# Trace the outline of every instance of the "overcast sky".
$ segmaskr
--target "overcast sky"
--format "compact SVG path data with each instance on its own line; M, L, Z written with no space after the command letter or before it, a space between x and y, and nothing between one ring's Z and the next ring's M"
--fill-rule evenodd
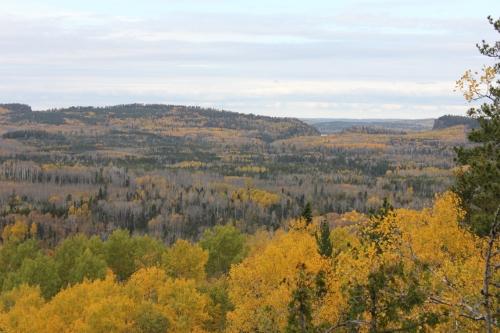
M0 102L23 102L39 109L76 105L107 105L137 102L200 105L248 113L278 116L348 118L414 118L435 117L445 114L464 114L468 106L454 90L454 81L468 68L479 69L487 60L479 55L474 45L482 39L498 40L485 18L488 14L500 15L500 1L494 0L307 0L72 0L0 0Z

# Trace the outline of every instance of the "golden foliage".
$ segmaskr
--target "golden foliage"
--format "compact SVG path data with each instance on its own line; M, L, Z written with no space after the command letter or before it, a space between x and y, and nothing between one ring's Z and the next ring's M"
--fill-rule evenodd
M440 313L440 322L431 329L437 332L464 331L480 331L481 321L469 319L478 317L482 310L481 290L484 261L482 254L486 246L485 241L462 228L459 222L465 217L456 195L448 192L436 197L432 207L418 211L407 209L389 210L386 214L371 218L356 212L343 214L329 236L333 246L332 258L319 255L316 235L318 227L317 220L307 225L301 219L291 223L290 231L279 230L275 232L259 231L248 238L249 255L240 263L232 266L228 277L222 276L219 280L207 281L205 271L208 255L199 245L180 239L163 253L160 268L151 263L137 271L126 281L118 282L110 271L104 280L84 281L62 290L54 297L46 301L41 297L40 288L22 284L16 288L0 295L0 332L142 332L149 329L143 325L152 323L165 330L183 333L225 328L227 332L282 332L287 324L290 301L299 284L300 276L311 277L304 282L314 293L311 303L313 324L327 328L342 324L352 308L352 288L357 285L366 288L375 274L396 263L401 264L401 272L390 279L396 291L403 293L412 286L409 281L417 281L426 298L417 306L404 310L397 308L397 316L416 320L429 313ZM18 219L13 225L4 229L3 239L22 240L31 232L25 220ZM373 315L366 306L359 315L360 331L365 332ZM324 282L322 295L317 293L318 283L316 279L320 274ZM377 297L389 299L394 296L382 290ZM388 329L398 329L398 323L388 323ZM425 323L421 329L430 329Z
M258 166L240 166L242 167L237 167L236 170L246 173L263 173L267 172L267 168L266 167Z
M10 240L19 241L23 240L29 235L30 231L28 224L25 220L21 218L17 218L14 224L5 226L2 232L2 238L5 242L5 240Z
M314 237L307 233L293 231L286 233L280 232L273 239L261 252L249 257L231 269L229 282L230 288L230 297L235 307L228 315L230 325L228 332L245 332L268 331L272 328L283 329L286 323L287 315L287 308L292 291L296 285L296 269L299 264L305 263L308 272L317 274L326 264L317 251ZM271 320L275 326L269 327Z
M494 81L497 74L495 68L491 66L485 66L481 69L481 73L477 72L473 73L470 69L465 72L460 79L456 81L456 88L462 92L465 99L470 102L476 98L486 95L491 87Z
M229 292L236 309L228 314L229 332L282 331L286 325L288 305L292 291L296 288L297 266L304 263L308 273L313 276L322 270L326 279L327 293L313 303L313 319L316 324L336 325L349 310L349 294L345 291L356 284L365 284L371 274L384 267L400 262L404 266L403 277L394 277L394 282L403 289L409 276L416 276L428 293L426 303L407 314L414 319L425 313L449 313L436 329L445 332L457 329L461 331L476 331L481 326L475 321L467 319L464 315L473 316L481 304L481 285L483 261L481 253L485 243L459 226L464 213L459 208L457 197L450 192L437 196L433 207L420 211L397 209L376 223L357 213L346 214L344 218L353 221L357 220L359 224L335 228L331 234L335 256L331 262L318 255L314 237L311 233L311 227L293 228L289 233L279 232L240 264L230 271ZM376 240L370 241L362 240L365 234L377 235ZM362 316L367 322L371 319L368 311Z
M141 332L137 327L137 314L144 309L144 305L148 305L149 310L154 309L163 317L168 324L169 330L180 333L197 332L203 332L203 323L209 318L206 309L208 302L207 297L197 292L194 280L176 279L169 278L164 271L158 268L153 267L145 269L141 269L133 275L125 285L117 283L113 275L109 273L105 280L86 281L61 291L52 299L45 304L40 294L40 289L23 285L3 295L1 299L0 326L0 331L5 332L102 332Z
M175 168L188 169L198 169L203 167L207 164L199 161L183 161L172 165L171 167Z
M69 206L68 211L68 215L78 217L89 217L90 215L90 211L88 202L84 202L80 204L74 202Z
M277 194L263 190L254 188L241 188L232 192L231 197L234 201L235 200L243 202L249 201L254 202L264 207L267 207L277 203L280 201L280 196Z
M140 270L132 275L126 286L127 293L137 302L152 302L168 320L173 332L202 332L203 322L209 319L207 311L208 298L197 291L194 280L178 279L173 279L167 276L163 270L155 267L151 267Z
M205 268L208 258L208 252L202 249L199 245L194 245L183 239L175 241L177 242L162 255L162 262L163 266L169 275L176 278L194 279L197 282L202 282L205 278Z

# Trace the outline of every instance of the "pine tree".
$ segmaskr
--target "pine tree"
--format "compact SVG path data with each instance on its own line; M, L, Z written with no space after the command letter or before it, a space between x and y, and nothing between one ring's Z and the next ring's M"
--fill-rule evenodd
M496 75L500 74L500 62L491 67L485 67L483 76L479 80L473 77L469 70L456 85L464 90L464 95L468 101L481 100L487 101L478 108L472 108L468 111L468 115L478 120L479 127L468 134L469 141L478 144L470 148L457 148L457 163L463 166L467 166L464 171L457 178L457 182L454 189L461 198L467 213L466 223L475 233L481 236L487 236L491 229L494 215L500 202L500 80L496 80L496 86L493 81ZM491 46L483 41L482 45L478 45L480 53L496 60L500 60L500 41ZM494 22L490 16L490 22L500 34L500 19ZM478 91L477 85L486 87L484 92Z
M500 73L500 42L498 41L490 45L484 40L477 46L480 53L498 62L493 66L485 67L480 78L476 78L469 69L457 83L457 87L463 90L464 96L468 101L474 101L481 100L486 101L478 108L472 108L468 111L468 115L478 120L479 127L469 133L468 139L476 145L470 148L457 148L457 162L464 167L457 178L454 190L460 197L462 205L466 212L465 224L472 232L481 237L486 237L488 245L484 254L485 262L482 293L483 299L484 316L487 332L492 332L496 322L494 313L496 310L491 302L499 285L498 280L493 282L495 273L498 266L498 253L496 249L500 231L500 80L496 79ZM500 19L495 20L491 17L487 17L490 23L496 31L500 34Z

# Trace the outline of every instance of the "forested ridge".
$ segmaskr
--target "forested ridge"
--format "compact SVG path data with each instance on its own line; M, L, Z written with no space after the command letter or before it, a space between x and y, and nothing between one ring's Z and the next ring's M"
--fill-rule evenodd
M449 115L445 115L445 116L440 117L434 121L433 129L439 129L456 126L459 125L463 125L469 128L477 128L479 125L476 119L470 117L460 116Z
M472 127L462 125L423 131L375 128L360 126L327 135L296 119L263 117L192 107L135 104L101 108L79 107L38 112L22 104L0 104L0 332L234 332L319 333L342 332L497 332L500 328L500 163L500 43L481 42L478 51L496 62L477 73L467 70L455 85L472 104L466 123L477 123ZM492 26L500 34L500 20L489 19Z
M294 118L282 118L243 114L239 113L193 106L153 104L132 104L101 107L74 107L41 111L32 111L30 106L19 104L0 104L2 108L12 111L8 116L10 121L15 124L34 123L52 125L61 125L74 122L80 122L86 125L96 125L104 123L112 128L115 124L114 119L119 125L119 120L126 120L129 127L142 126L148 129L154 129L155 125L147 122L153 120L159 122L156 126L161 126L163 130L173 127L211 128L230 129L245 131L251 131L254 136L266 141L300 135L313 135L318 134L316 129ZM139 124L134 124L133 119L139 119Z

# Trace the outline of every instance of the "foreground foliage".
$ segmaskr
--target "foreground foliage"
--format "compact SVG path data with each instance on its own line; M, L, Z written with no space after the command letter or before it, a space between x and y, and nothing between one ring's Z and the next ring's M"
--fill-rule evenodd
M169 248L149 237L130 236L125 231L116 231L106 242L94 237L77 236L66 240L53 251L41 250L20 222L16 228L21 230L0 248L2 292L0 299L0 330L6 332L253 332L340 332L355 331L378 332L401 330L406 331L476 331L480 329L482 308L481 284L484 259L481 254L487 244L485 240L462 228L460 224L465 214L456 195L448 192L436 198L433 207L419 211L386 207L370 216L347 214L353 224L332 229L329 238L325 236L326 225L315 218L309 223L302 219L292 222L289 229L244 236L231 227L218 227L208 232L200 245L180 240ZM235 251L227 258L227 249ZM324 246L330 240L331 248Z

